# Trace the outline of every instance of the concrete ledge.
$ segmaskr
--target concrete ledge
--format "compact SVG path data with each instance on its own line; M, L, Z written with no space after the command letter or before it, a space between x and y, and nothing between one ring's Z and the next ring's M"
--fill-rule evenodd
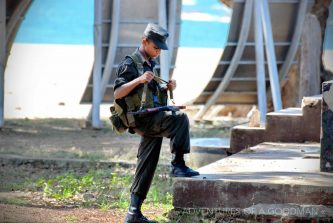
M286 204L257 204L243 209L241 208L182 208L184 209L176 208L169 212L169 218L177 222L187 223L200 222L245 222L249 223L260 222L286 222L290 223L303 222L330 222L333 218L333 207L331 207L320 205L308 205Z
M265 182L257 182L259 180L251 176L259 173L251 173L240 175L236 173L223 178L217 175L215 180L211 179L206 174L206 179L185 179L176 181L174 185L174 197L173 206L179 208L219 208L223 207L236 208L245 208L254 204L265 203L287 203L304 204L327 205L333 205L333 189L332 185L333 181L330 177L323 174L309 175L305 173L294 174L294 177L284 173L267 173L261 177L266 180L260 179ZM298 177L321 179L322 183L320 186L312 185L303 185L296 182ZM273 178L289 178L288 181L292 181L296 180L294 185L279 183L273 183L268 181ZM240 177L247 178L248 182L237 181Z
M302 116L302 108L292 107L290 108L282 109L282 110L275 112L271 112L266 115L268 116L274 116L272 117L277 116Z
M315 219L328 220L332 219L333 215L333 207L329 207L321 205L308 205L286 204L257 204L243 210L244 214L249 215L255 216L256 220L263 219L267 220L270 219L272 220L276 219L276 220L285 218L287 216L289 220L296 220Z
M199 169L201 176L190 178L174 178L174 199L173 203L176 208L246 208L256 204L264 203L269 204L287 204L285 203L320 205L333 205L333 174L319 172L319 143L300 144L290 143L264 143L223 159Z

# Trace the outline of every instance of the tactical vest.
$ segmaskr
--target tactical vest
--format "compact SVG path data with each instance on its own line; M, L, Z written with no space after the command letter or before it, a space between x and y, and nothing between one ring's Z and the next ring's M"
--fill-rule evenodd
M136 87L137 90L135 94L129 95L124 98L126 108L115 101L113 106L110 107L112 115L110 118L114 128L116 131L121 133L125 131L130 127L135 127L135 118L133 114L129 114L126 112L132 111L136 111L140 109L150 108L154 107L154 95L152 91L148 86L148 83L145 83L143 87ZM155 97L156 102L162 106L167 105L167 100L168 98L167 91L162 85L162 81L158 78L153 78L157 83L157 89ZM144 72L144 68L139 55L136 52L131 55L126 56L126 58L131 58L134 62L139 75L140 77ZM154 66L153 71L154 75L158 77L158 72Z

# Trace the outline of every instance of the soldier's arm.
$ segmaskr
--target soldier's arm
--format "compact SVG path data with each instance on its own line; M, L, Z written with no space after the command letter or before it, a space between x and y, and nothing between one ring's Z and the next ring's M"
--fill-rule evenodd
M114 91L114 95L115 99L119 99L124 97L128 95L132 90L140 84L147 83L145 82L149 82L154 78L154 74L152 72L148 71L147 70L144 74L136 78L129 82L124 84L119 87Z

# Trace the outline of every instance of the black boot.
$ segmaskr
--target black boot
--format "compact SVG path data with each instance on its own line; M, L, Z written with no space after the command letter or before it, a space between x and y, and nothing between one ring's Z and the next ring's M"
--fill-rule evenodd
M129 209L124 221L124 223L156 223L156 221L151 221L146 218L141 212L141 208L143 201L139 196L135 194L131 194L131 200Z
M172 165L171 174L169 174L173 177L191 177L195 176L200 175L199 172L196 171L190 168L185 165L184 156L184 154L175 154L173 158L171 163Z

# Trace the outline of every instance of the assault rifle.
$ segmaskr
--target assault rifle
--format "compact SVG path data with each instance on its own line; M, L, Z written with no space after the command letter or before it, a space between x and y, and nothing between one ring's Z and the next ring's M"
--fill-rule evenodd
M152 113L160 111L171 111L173 112L181 110L179 109L184 109L187 107L185 106L162 106L158 107L144 109L141 109L137 111L127 112L127 114L137 115L142 114Z

